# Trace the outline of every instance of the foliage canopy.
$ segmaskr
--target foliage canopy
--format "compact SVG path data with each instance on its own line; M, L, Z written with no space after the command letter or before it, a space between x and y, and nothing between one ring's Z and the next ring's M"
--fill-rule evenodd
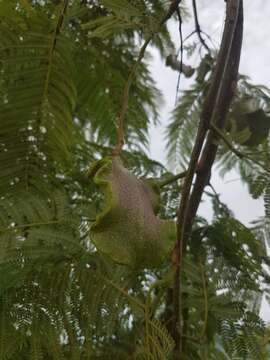
M164 61L176 51L165 21L160 25L170 8L170 1L153 0L4 0L0 1L0 199L0 360L120 359L141 359L152 360L173 359L175 343L172 334L172 274L170 252L176 239L175 223L182 183L163 165L148 158L149 125L158 121L162 93L156 86L150 70L151 52L146 52L140 62L136 62L142 44L150 39ZM269 332L259 314L263 297L269 294L269 260L266 249L269 238L270 193L269 168L270 91L262 86L253 85L246 76L240 74L238 86L220 142L217 161L222 173L236 168L254 198L264 197L266 216L255 221L251 228L241 224L214 191L206 192L213 204L214 218L210 221L196 216L184 257L181 276L183 331L183 359L268 359ZM200 115L216 61L215 48L204 54L195 69L191 87L181 93L167 129L168 159L181 170L186 169L189 162ZM123 101L123 93L130 73L134 69L124 128L125 145L121 155L121 164L111 157L116 141L116 121ZM190 10L187 2L179 7L181 18L174 13L170 21L185 21ZM201 42L191 42L184 48L191 53L200 51Z

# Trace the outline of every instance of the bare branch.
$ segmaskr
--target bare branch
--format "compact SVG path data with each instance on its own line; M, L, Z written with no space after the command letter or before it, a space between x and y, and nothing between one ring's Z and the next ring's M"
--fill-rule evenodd
M240 1L239 8L239 12L237 25L235 30L235 34L231 48L230 54L225 71L223 75L222 83L219 92L217 102L211 123L221 130L224 128L226 117L230 104L235 92L237 80L242 40L242 31L243 15L242 0ZM199 162L200 164L200 169L197 175L192 192L188 211L185 231L189 233L201 199L204 188L211 177L211 171L216 155L218 147L215 133L211 130L208 134L204 148ZM236 16L237 12L235 5L235 1L227 1L228 7L232 3L231 7L229 9L229 21Z
M208 181L216 152L213 146L217 146L213 139L213 134L207 135L210 123L214 123L222 129L236 85L240 55L242 38L242 25L243 21L242 10L242 0L228 0L227 5L226 18L222 41L214 73L202 113L187 173L183 187L177 222L177 241L172 254L172 262L175 273L173 302L174 300L174 327L172 335L175 339L176 345L175 358L180 359L182 354L181 313L181 294L180 283L181 267L183 254L199 204L202 196L203 190ZM192 192L190 192L196 169L197 174L194 186ZM200 156L200 169L197 169L197 165ZM203 152L202 149L206 139L206 143Z

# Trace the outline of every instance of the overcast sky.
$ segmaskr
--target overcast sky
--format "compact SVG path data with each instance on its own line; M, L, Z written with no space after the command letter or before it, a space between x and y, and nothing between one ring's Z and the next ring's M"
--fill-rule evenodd
M270 0L244 0L244 34L242 54L240 66L241 73L249 76L254 83L262 84L270 87L270 39L269 34L270 4ZM169 120L171 112L174 106L177 82L177 73L168 68L160 59L159 55L156 51L152 50L153 58L151 68L158 87L163 91L165 103L161 111L161 125L151 129L151 156L166 165L166 151L164 137L164 130ZM230 172L223 180L216 173L212 177L212 182L217 192L221 194L221 198L233 211L238 219L246 224L264 214L263 203L261 200L253 200L248 194L246 187L240 182L239 175L234 172ZM199 19L201 28L213 38L214 43L217 47L220 42L225 18L225 2L222 0L197 0ZM200 208L200 214L211 219L211 207L208 203L204 203ZM170 27L177 49L179 45L179 34L177 26L171 23ZM193 18L190 22L183 24L183 30L184 36L190 33L194 29ZM270 322L270 307L264 302L262 311L262 315L265 320ZM180 90L188 87L189 83L182 76ZM191 3L191 0L186 0L187 5Z

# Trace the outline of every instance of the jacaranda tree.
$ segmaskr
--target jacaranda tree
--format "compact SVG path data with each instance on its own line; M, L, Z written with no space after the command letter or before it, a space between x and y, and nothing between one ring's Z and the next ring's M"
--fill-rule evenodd
M270 195L269 168L270 91L262 86L252 84L246 76L239 73L243 26L243 0L219 1L226 14L225 24L219 49L213 48L208 36L201 29L195 0L0 0L0 281L0 360L34 360L139 359L144 360L183 359L268 359L269 332L259 314L263 297L269 294L269 261L266 250L269 235ZM163 89L158 89L149 69L151 47L158 50L162 59L175 75L189 77L192 83L188 90L179 90L177 102L167 127L168 159L178 171L172 174L163 164L148 158L149 125L158 121ZM233 169L238 172L253 198L264 198L266 216L255 219L251 228L242 224L222 201L211 185L211 172L215 163L223 174ZM212 222L196 214L204 193L212 202L214 216ZM180 33L180 54L167 26L174 22ZM182 30L188 17L194 20L194 31L184 40ZM182 59L194 54L200 57L198 65L184 63Z

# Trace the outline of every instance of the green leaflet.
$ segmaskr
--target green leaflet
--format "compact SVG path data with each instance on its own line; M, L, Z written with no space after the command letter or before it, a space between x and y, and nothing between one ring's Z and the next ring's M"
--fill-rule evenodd
M109 256L115 262L135 267L154 267L160 263L168 257L176 238L176 227L174 221L162 220L155 216L155 212L158 208L157 195L157 185L138 179L127 170L122 164L120 159L115 157L107 157L94 163L89 171L89 175L105 195L105 201L104 209L98 214L94 223L91 228L91 238L98 250Z

